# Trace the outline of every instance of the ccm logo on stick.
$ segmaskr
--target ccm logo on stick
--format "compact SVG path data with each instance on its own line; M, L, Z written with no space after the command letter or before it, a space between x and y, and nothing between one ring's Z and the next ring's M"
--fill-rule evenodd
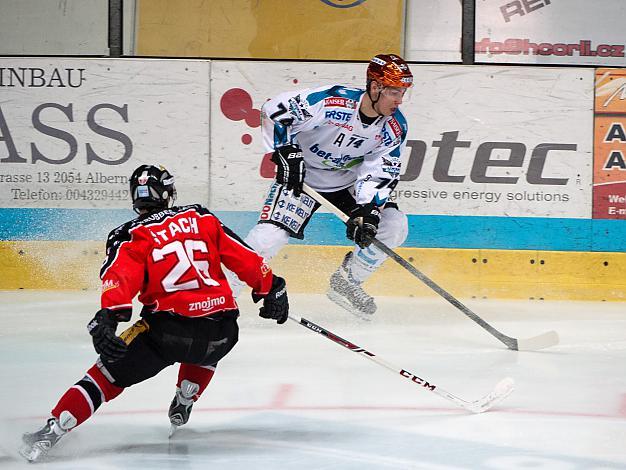
M432 385L423 379L403 369L400 371L400 375L407 378L420 385L431 390L433 390L437 387L434 385Z

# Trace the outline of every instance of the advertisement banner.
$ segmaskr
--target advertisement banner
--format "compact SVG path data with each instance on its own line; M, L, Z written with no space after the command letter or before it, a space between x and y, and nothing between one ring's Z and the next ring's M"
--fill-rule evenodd
M601 219L619 219L626 220L626 69L597 69L596 74L594 162L593 218Z
M593 96L593 70L581 69L519 68L413 65L411 70L418 79L405 103L401 106L409 125L408 145L403 155L402 179L392 196L408 214L591 218ZM363 87L366 64L235 63L213 62L212 95L212 142L211 199L213 204L223 210L259 210L275 170L263 150L260 127L260 108L264 101L280 92L334 83Z
M457 0L407 0L407 14L404 52L406 61L451 62L461 62L461 35L462 3Z
M283 91L314 87L326 84L343 83L354 86L365 86L366 64L271 62L246 62L212 61L211 93L211 160L210 193L211 207L217 210L259 210L273 178L274 166L269 160L269 155L265 155L261 132L261 106L266 100Z
M626 3L622 0L604 0L593 2L586 0L569 0L565 1L545 0L480 0L476 2L475 62L507 63L562 64L599 65L620 67L626 65L626 42L623 32L626 15Z
M206 202L208 198L208 135L209 63L205 61L170 61L138 59L1 58L0 64L0 208L129 208L128 178L136 166L145 163L164 165L176 176L180 194L197 202Z

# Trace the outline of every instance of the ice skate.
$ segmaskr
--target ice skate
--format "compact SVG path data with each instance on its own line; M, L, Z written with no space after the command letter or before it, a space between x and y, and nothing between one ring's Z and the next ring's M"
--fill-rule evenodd
M45 456L48 452L60 439L67 431L62 429L56 418L50 418L46 423L42 429L33 433L25 433L22 437L23 445L18 452L29 462L34 462Z
M177 429L188 422L194 401L193 398L199 390L199 385L184 379L181 383L181 387L176 389L176 394L170 406L168 414L171 424L169 436L171 438Z
M329 289L327 293L328 298L348 311L362 319L370 320L377 308L373 298L366 293L362 288L362 284L354 280L350 274L348 268L348 264L352 256L352 251L345 256L341 265L331 276Z

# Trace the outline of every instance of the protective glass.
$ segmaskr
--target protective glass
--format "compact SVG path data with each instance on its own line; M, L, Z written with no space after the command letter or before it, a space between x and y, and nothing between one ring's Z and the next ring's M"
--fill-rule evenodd
M395 100L399 100L406 101L410 98L411 90L412 87L409 88L405 87L384 87L381 92L384 95Z

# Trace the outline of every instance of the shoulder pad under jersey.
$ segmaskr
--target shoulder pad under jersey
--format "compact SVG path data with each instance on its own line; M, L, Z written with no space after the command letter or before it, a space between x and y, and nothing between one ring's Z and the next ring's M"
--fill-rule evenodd
M364 92L364 90L355 88L350 88L343 86L338 85L330 87L316 90L305 97L311 106L323 100L329 98L341 98L358 101Z

